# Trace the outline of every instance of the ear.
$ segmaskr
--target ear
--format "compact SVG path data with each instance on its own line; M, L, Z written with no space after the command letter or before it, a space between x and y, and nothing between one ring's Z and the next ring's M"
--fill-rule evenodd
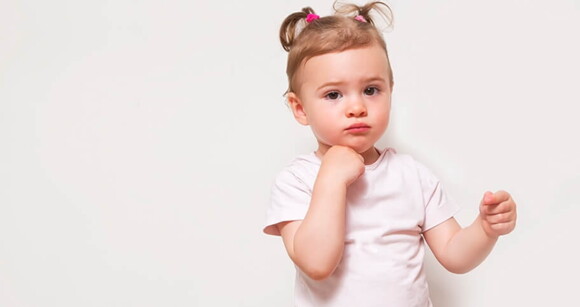
M308 120L304 109L303 104L299 97L293 92L289 92L287 95L287 100L289 105L292 110L293 114L295 118L300 124L304 125L308 125Z

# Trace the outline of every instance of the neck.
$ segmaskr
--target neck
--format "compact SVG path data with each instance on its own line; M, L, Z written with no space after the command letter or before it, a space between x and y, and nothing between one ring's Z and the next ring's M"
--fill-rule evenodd
M359 154L364 158L364 164L367 165L373 164L373 163L377 161L380 155L380 154L377 149L373 146L364 152Z

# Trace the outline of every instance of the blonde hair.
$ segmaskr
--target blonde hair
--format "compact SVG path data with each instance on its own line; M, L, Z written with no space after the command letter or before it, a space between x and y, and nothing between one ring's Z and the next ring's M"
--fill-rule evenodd
M290 14L283 22L280 29L280 39L283 49L289 52L286 71L289 85L287 92L294 92L296 84L295 75L301 63L315 56L335 52L364 47L376 44L384 49L387 60L391 87L393 83L393 76L384 39L377 29L372 14L374 12L383 17L389 26L392 24L392 12L388 5L379 1L368 3L362 7L354 4L343 4L337 7L337 3L334 4L335 14L317 19L307 23L305 18L310 14L316 14L311 7L305 7L301 11ZM356 19L353 17L361 15L367 22L359 21L360 17Z

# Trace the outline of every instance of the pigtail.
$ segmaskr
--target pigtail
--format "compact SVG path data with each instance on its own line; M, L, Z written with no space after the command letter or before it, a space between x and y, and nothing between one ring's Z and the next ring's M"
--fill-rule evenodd
M370 25L376 26L376 19L377 15L386 22L387 27L392 26L393 22L393 16L392 11L388 5L380 1L376 1L365 4L363 7L353 4L340 4L339 2L335 2L333 6L334 10L339 14L343 15L362 16Z
M284 50L289 51L292 46L300 28L304 27L306 17L310 14L315 14L313 9L309 7L306 7L301 10L303 11L293 13L288 16L283 22L280 29L280 41Z

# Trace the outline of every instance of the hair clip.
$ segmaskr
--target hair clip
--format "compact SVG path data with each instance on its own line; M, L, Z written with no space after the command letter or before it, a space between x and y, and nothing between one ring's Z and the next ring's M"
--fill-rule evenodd
M361 22L366 23L367 21L362 15L358 15L354 17L354 19Z
M311 23L311 22L320 18L320 16L315 14L308 14L306 17L306 21L307 23Z

